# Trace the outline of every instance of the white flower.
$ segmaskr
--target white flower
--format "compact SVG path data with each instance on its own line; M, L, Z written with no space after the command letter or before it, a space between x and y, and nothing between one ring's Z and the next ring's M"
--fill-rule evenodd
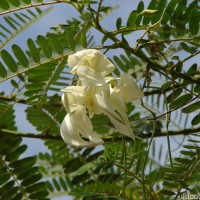
M103 143L103 141L98 134L94 133L91 121L90 119L96 114L106 114L110 120L119 132L133 139L135 138L127 116L127 112L126 103L136 99L140 99L143 97L143 93L129 75L125 74L120 78L116 78L107 76L116 68L105 56L105 55L96 50L90 49L92 50L84 50L76 53L68 57L68 64L73 74L78 75L79 79L77 86L70 86L60 90L65 93L62 96L62 102L68 113L61 126L61 135L65 142L77 147L85 147L98 145Z

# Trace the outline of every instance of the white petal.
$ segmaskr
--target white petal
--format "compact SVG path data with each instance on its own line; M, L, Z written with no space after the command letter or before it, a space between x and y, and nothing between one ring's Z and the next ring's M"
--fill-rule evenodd
M67 111L68 112L70 112L70 106L67 94L64 93L61 97L61 99L62 103Z
M62 92L71 93L76 96L84 96L85 92L88 88L85 86L71 86L67 87L61 90Z
M115 116L111 115L109 115L110 120L111 120L114 125L118 130L120 132L125 135L134 139L135 138L130 125L126 111L126 106L123 98L119 93L112 89L110 97L110 101L112 102L112 106L114 110L117 110L117 113L118 117L116 118Z
M125 74L121 77L120 86L120 92L124 99L126 103L127 103L133 100L140 99L144 96L144 93L139 89L137 85L129 75Z
M119 110L122 111L120 114L115 111L115 107L119 104L118 103L117 101L117 105L113 105L114 101L112 102L110 98L109 90L109 86L104 85L104 86L99 88L99 90L97 90L94 97L94 101L97 107L99 107L99 110L106 115L107 115L115 127L119 132L129 137L134 139L134 135L131 128L126 114L124 110ZM121 117L120 115L121 113Z
M95 106L97 110L99 110L100 113L105 112L103 111L109 108L107 107L112 107L109 101L110 92L109 87L108 83L107 85L106 83L105 85L101 87L97 87L96 89L93 97L94 101L94 106Z
M131 138L132 138L134 141L135 137L129 124L126 124L121 118L120 120L120 116L115 117L113 114L114 113L111 113L107 112L107 115L112 123L115 127L117 131L118 131L122 134Z
M84 104L85 100L85 94L87 93L87 89L89 88L82 86L70 86L66 88L61 90L62 91L64 92L61 99L64 106L67 111L67 112L71 113L76 110L77 110L79 106Z
M111 83L115 85L119 85L117 83L117 81L121 79L117 77L107 76L105 78L106 83L110 83L111 85Z
M61 135L64 141L72 146L77 147L84 147L93 146L93 143L92 143L88 141L83 140L80 136L77 128L76 125L73 115L69 114L67 114L67 115L64 119L61 125L60 131L61 133Z
M88 67L89 66L80 66L77 70L77 75L78 75L82 85L85 86L101 86L106 83L105 82L104 78L101 74L97 72L93 69Z
M81 66L86 65L90 68L94 69L95 71L99 73L103 76L105 76L111 73L115 68L115 67L106 56L99 51L94 49L88 49L86 50L78 51L77 53L68 56L68 63L70 70L71 68L71 73L75 74L77 73L77 69Z
M92 124L90 120L86 115L85 108L83 107L79 107L79 109L72 114L67 114L67 115L63 121L61 127L60 132L61 130L61 135L64 141L72 146L79 147L87 147L96 146L103 143L103 141L100 137L100 136L94 133L93 134L93 129ZM82 136L90 140L91 141L87 141L82 138L81 138L80 134L82 134Z
M86 111L84 107L80 107L80 109L79 109L74 113L74 117L75 117L77 121L77 125L79 129L79 130L84 137L88 138L91 142L96 143L96 145L102 144L103 142L103 141L99 135L94 133L93 131L93 127L91 121L87 115L86 116Z
M94 67L95 65L95 71L99 72L100 73L104 76L106 76L112 72L114 71L115 67L109 59L102 53L96 50L95 49L94 56L91 61L91 63Z
M110 100L112 103L113 108L117 110L119 111L117 112L123 112L127 110L125 109L127 109L123 98L120 94L120 90L117 88L110 88L111 93L110 96Z

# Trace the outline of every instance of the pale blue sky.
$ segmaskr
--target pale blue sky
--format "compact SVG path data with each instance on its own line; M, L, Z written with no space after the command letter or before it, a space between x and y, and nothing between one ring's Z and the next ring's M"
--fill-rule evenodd
M14 40L5 47L9 50L13 43L19 44L22 47L26 47L26 40L29 38L37 39L36 38L38 34L44 35L48 32L50 27L54 26L60 23L65 23L67 19L76 18L78 15L77 11L71 6L66 4L59 4L54 6L53 10L47 15L43 17L37 22L33 24L26 30L21 34L17 36ZM105 5L120 5L120 7L107 17L101 22L104 27L109 30L115 29L116 25L116 19L121 16L125 25L126 21L131 11L137 7L139 0L105 0ZM34 128L27 122L25 113L24 111L26 107L21 104L15 106L16 110L16 115L18 130L24 132L36 132ZM42 141L38 140L28 139L24 139L24 142L28 144L28 148L27 155L31 155L35 154L40 151L47 150L44 146ZM167 142L166 138L158 138L157 141L159 141L158 145L163 145L163 148L167 150ZM130 44L134 44L135 40L138 39L140 33L133 36L132 34L128 37ZM95 31L92 32L95 33L95 40L99 43L101 35ZM9 85L6 83L0 85L0 91L6 87L9 91L10 89ZM177 143L172 139L172 149L175 149L177 147ZM61 197L59 198L53 198L56 200L66 200L66 197ZM182 137L177 137L177 140L181 140ZM143 2L149 2L148 0ZM196 60L198 63L197 57Z

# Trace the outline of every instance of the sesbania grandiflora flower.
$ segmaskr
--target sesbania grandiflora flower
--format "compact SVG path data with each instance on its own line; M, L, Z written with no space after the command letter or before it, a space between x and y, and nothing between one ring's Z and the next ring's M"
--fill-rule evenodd
M72 146L83 147L95 146L103 143L103 141L99 135L93 131L93 127L90 119L96 114L106 114L115 127L117 131L133 139L135 138L127 116L127 112L126 103L136 99L139 99L143 97L143 93L129 75L125 74L118 78L108 76L116 67L109 61L105 55L98 51L93 49L80 51L68 57L68 64L72 74L77 75L79 79L77 85L67 87L61 90L64 94L62 96L62 102L68 114L63 121L61 127L61 135L64 141Z

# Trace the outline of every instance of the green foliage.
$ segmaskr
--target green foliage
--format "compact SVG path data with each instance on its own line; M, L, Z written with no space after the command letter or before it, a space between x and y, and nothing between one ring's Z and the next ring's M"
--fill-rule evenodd
M7 16L2 19L4 23L1 23L0 28L1 32L0 33L1 38L0 39L0 49L1 49L8 44L10 40L11 40L15 37L22 31L27 28L28 28L28 26L40 19L45 14L50 13L48 12L52 9L51 8L45 9L47 10L42 11L38 8L37 7L34 11L32 10L28 10L25 12L14 13L14 14ZM0 3L0 7L2 8L1 6L8 6L5 10L9 10L9 3L8 5L6 2L2 1ZM5 26L4 24L5 22Z
M198 192L198 186L196 187L195 181L195 177L199 177L199 173L198 169L199 165L199 147L194 144L199 142L199 134L193 134L191 135L195 138L193 139L188 140L188 144L183 146L183 150L179 152L181 156L174 159L174 168L172 169L168 166L167 165L165 169L167 173L167 176L165 176L165 180L163 184L164 186L164 190L172 191L174 187L175 188L178 187L180 192L182 190L187 190L188 188L195 193ZM174 194L169 194L171 195L175 195L175 191ZM163 191L162 189L161 192Z
M15 122L15 117L14 112L15 112L13 108L13 104L10 104L2 100L0 100L0 128L7 128L11 130L12 130L16 129Z
M185 194L200 194L199 178L200 154L199 150L200 98L200 88L199 63L195 60L199 53L199 43L200 39L199 30L200 17L199 10L199 1L175 0L158 0L140 1L137 6L133 4L126 20L121 16L111 22L116 29L104 28L107 18L116 8L114 2L83 0L56 1L30 0L0 0L0 15L1 19L0 30L0 128L0 199L50 199L54 197L72 195L74 199L167 199L179 199ZM105 144L99 147L81 149L69 147L62 139L60 135L60 126L66 114L60 100L62 93L59 91L65 87L77 84L77 77L71 74L67 61L68 56L79 50L91 48L101 50L115 64L116 68L113 75L118 77L124 73L130 74L144 92L144 97L141 102L133 102L126 105L129 120L136 137L136 142L121 136L114 128L107 117L103 115L95 115L92 119L94 131L100 134ZM69 6L77 14L76 18L69 19L64 24L56 24L45 34L27 38L24 47L19 43L14 44L13 39L18 35L23 37L23 30L28 29L30 25L49 13L51 7L44 9L46 4ZM22 144L24 136L30 138L35 148L34 139L43 140L49 152L41 151L35 156L28 156L26 151L29 146ZM29 128L24 127L28 132L20 132L18 121L20 117L19 109L21 104L25 106L25 115L28 123L33 126L37 133L30 133ZM170 137L177 134L185 136L181 143L178 137L180 147L179 152L174 155ZM167 150L154 138L162 136L167 142Z
M190 12L189 17L189 26L190 32L193 36L194 35L198 34L199 28L199 24L200 20L199 13L197 8L193 8Z
M195 102L190 105L186 107L181 111L184 113L190 113L195 111L199 109L200 109L200 102L198 101L199 102Z
M21 145L22 138L18 137L13 137L9 135L1 133L0 150L0 172L1 170L0 177L0 195L1 199L36 199L47 198L48 194L46 183L41 181L42 176L39 171L39 167L36 167L35 162L36 164L36 157L29 157L21 158L21 155L27 150L27 145Z

